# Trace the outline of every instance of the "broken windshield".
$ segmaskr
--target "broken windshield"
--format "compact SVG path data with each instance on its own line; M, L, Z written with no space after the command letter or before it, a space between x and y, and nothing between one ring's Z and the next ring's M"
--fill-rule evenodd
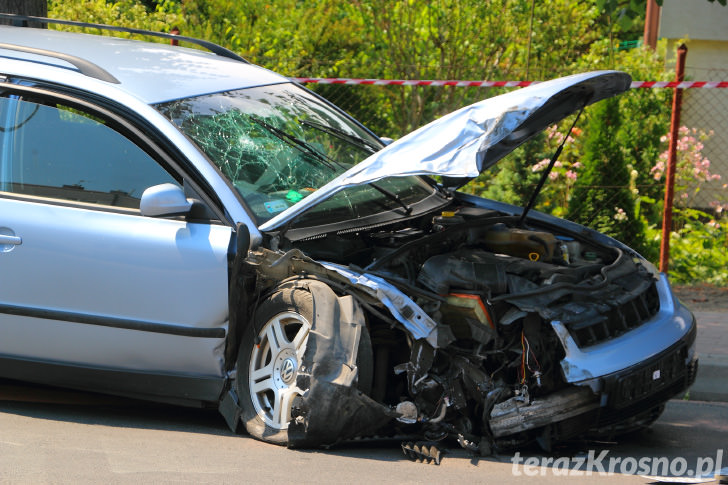
M379 141L363 128L312 94L292 83L251 88L184 99L158 105L158 109L193 140L230 181L254 212L258 223L264 222L307 196L382 147ZM331 222L330 218L358 218L418 201L430 194L433 190L417 178L407 177L379 183L387 187L356 187L345 191L302 218L308 224Z

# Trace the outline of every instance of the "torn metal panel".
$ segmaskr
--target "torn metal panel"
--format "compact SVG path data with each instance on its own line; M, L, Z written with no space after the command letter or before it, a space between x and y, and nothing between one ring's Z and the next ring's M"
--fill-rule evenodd
M292 421L288 427L289 446L293 447L329 445L345 439L371 433L397 415L388 408L376 402L359 391L356 386L358 373L356 362L362 328L365 324L364 316L358 304L350 297L339 298L325 283L311 280L302 280L289 285L305 288L312 293L314 305L314 318L297 380L297 387L307 390L292 409Z
M413 301L410 297L382 278L369 274L358 272L337 264L315 261L296 249L291 250L284 254L262 249L250 253L249 263L257 268L264 278L280 281L295 275L315 275L333 280L339 283L351 286L372 301L382 305L388 309L396 320L416 339L425 339L435 348L446 346L453 341L454 337L450 328L436 322Z
M367 288L373 292L376 297L409 332L416 339L425 339L435 348L446 346L454 340L451 330L437 323L405 294L383 279L373 275L353 271L343 266L330 263L320 263L325 267L335 271L345 277L356 286Z
M398 415L394 412L370 398L353 387L338 385L324 380L314 379L306 395L292 411L292 421L288 428L289 440L288 447L313 447L334 444L354 437L371 435Z

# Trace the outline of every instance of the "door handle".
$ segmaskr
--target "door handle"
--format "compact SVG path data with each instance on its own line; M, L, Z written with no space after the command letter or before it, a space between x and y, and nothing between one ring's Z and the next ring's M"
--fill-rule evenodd
M0 245L18 245L22 244L22 238L17 236L4 235L0 234Z

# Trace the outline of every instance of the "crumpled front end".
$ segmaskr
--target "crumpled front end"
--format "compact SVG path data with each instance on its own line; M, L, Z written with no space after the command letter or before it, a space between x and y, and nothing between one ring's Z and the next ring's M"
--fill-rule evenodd
M339 298L351 296L359 307L371 341L372 367L357 364L358 377L371 371L372 387L365 394L395 418L387 426L431 441L453 436L466 449L484 453L537 440L543 446L589 430L618 433L656 420L665 401L687 387L695 377L694 319L672 296L666 281L653 266L624 245L586 228L530 210L549 173L545 171L527 210L451 192L548 126L596 102L629 89L630 76L612 70L576 75L551 81L479 102L436 120L375 153L261 226L267 246L287 253L260 252L259 277L271 288L287 280L312 278L327 285ZM444 187L432 188L439 212L407 206L395 193L390 198L402 208L377 218L298 228L295 221L307 211L348 188L389 178L419 174L440 176ZM343 403L326 409L345 409L352 395L318 394L317 385L327 379L312 374L297 421L315 423L318 409L313 401ZM338 436L352 436L351 425L343 423L321 445ZM362 351L348 347L347 359ZM560 146L550 164L552 168L561 150Z
M547 448L553 442L586 432L616 433L648 424L658 417L664 402L687 387L695 376L695 325L691 314L673 298L665 277L658 275L652 266L624 247L548 224L520 226L517 217L473 207L463 208L422 227L406 227L392 231L379 228L355 234L371 248L361 259L372 261L365 267L340 262L320 263L311 258L317 250L304 242L284 255L262 250L259 272L269 282L313 279L352 304L351 316L320 324L343 331L352 319L371 336L371 388L363 393L355 387L363 367L352 364L361 348L323 345L307 357L306 392L296 406L293 428L301 436L292 440L293 445L323 445L384 429L415 434L427 440L455 437L465 447L484 454L536 440ZM346 244L347 234L314 243L320 251L327 244ZM333 367L351 370L343 382Z

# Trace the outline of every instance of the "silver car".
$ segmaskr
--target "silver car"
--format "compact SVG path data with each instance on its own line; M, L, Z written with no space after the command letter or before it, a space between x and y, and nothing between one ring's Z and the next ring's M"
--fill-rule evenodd
M485 454L536 440L544 447L582 433L616 434L648 425L659 417L665 402L691 385L697 369L694 317L674 298L665 276L630 248L590 229L537 212L460 193L456 190L541 130L588 105L629 89L629 75L614 71L585 73L542 83L462 108L388 145L332 104L284 77L248 63L221 48L205 44L213 52L124 39L7 26L0 31L0 376L184 405L217 407L233 431L243 428L257 439L290 446L320 446L374 433L402 433L425 441L453 437L464 447Z

